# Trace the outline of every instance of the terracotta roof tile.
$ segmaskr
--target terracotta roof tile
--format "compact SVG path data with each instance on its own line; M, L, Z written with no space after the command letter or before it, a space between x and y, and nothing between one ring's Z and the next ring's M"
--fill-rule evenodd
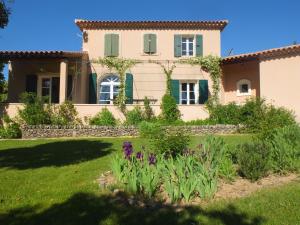
M80 57L88 53L84 52L66 51L12 51L0 50L0 59L6 59L27 58L61 58L76 57Z
M223 30L228 23L228 20L208 21L108 21L88 20L76 19L75 22L76 24L81 30L86 29L214 29Z
M280 56L289 55L297 53L300 53L300 44L296 44L298 45L292 45L279 48L275 48L261 51L251 53L236 55L225 57L222 59L222 63L224 64L228 64L240 62L253 60L257 60L265 58Z

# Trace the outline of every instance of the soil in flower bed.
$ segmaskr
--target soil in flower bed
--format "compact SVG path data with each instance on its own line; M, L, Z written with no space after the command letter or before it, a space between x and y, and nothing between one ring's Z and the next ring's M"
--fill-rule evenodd
M231 182L220 181L218 189L213 198L209 200L205 200L198 198L193 199L190 203L186 203L183 201L177 204L171 204L175 207L189 205L194 205L203 204L207 203L211 201L215 201L223 199L229 199L245 197L256 191L269 187L274 187L289 183L290 182L299 179L299 175L292 173L284 175L270 175L255 182L250 182L249 180L239 177L236 178L235 181ZM118 189L112 189L113 195L117 196L120 202L130 205L135 205L159 208L165 204L170 205L170 201L167 197L163 192L159 191L161 196L164 200L161 199L160 203L160 207L156 204L152 206L151 200L142 199L142 196L131 196ZM108 171L101 175L97 182L101 188L106 187L111 187L115 184L115 180L113 176L110 171Z

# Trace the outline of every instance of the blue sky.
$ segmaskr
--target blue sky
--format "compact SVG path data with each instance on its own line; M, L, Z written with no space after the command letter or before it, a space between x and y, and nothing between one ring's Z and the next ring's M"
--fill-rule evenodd
M102 20L214 20L225 19L229 20L229 24L222 33L222 55L226 56L231 48L235 54L248 52L289 45L296 41L300 44L300 31L299 27L300 17L300 0L294 0L180 0L153 0L149 1L141 0L110 0L108 1L96 0L15 0L10 5L12 12L9 25L4 30L0 30L0 50L80 50L81 46L80 31L74 23L75 18Z

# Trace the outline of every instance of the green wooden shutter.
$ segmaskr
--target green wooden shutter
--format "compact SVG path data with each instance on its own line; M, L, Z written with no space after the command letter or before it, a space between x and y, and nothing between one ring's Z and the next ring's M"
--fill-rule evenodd
M89 75L89 103L92 104L96 104L97 100L97 74L95 73L93 73Z
M119 54L119 35L117 34L111 34L111 38L112 36L111 41L112 39L111 44L112 44L111 49L111 56L113 56L117 57Z
M33 75L26 75L26 86L25 88L26 92L38 93L37 92L37 75L31 74Z
M105 44L104 51L105 49L104 54L106 56L111 56L112 50L112 38L111 34L105 34Z
M151 42L150 38L150 34L144 34L144 53L148 54L150 51L150 40Z
M199 104L204 104L208 99L208 80L199 80Z
M179 95L179 80L171 80L171 94L175 99L177 104L179 104L179 98L180 100Z
M177 57L181 57L182 53L181 50L182 46L180 45L182 45L181 40L182 42L182 38L181 35L174 35L174 56Z
M133 75L129 73L126 73L125 88L125 94L126 100L126 104L133 104Z
M156 34L144 34L144 53L149 54L153 54L157 52L157 41Z
M157 51L157 41L156 34L150 34L149 39L150 37L150 49L149 49L151 54L155 54Z
M203 56L203 36L201 35L196 35L196 56Z

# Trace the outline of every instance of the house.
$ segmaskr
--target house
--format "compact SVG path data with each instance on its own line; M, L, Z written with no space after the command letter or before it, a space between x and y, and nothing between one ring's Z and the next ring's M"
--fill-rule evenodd
M95 62L97 58L108 56L135 59L140 62L126 72L125 85L128 110L143 102L144 97L148 97L156 114L160 114L160 102L166 91L166 76L161 65L168 69L176 65L171 76L172 82L172 91L184 120L202 119L208 117L208 113L204 105L212 89L212 82L208 73L202 70L200 66L193 66L186 64L176 64L177 60L191 57L212 55L221 56L221 33L228 22L223 20L219 21L97 21L75 20L76 24L82 32L82 51L78 52L60 51L0 51L0 60L9 61L9 85L8 102L5 106L8 114L12 116L16 115L18 107L22 107L19 101L20 94L24 92L36 92L38 96L49 96L50 103L61 103L67 100L72 100L82 118L93 116L104 107L108 108L118 118L122 119L123 115L113 103L113 101L119 90L120 80L116 72ZM225 104L234 101L242 104L249 96L261 96L277 105L286 107L295 111L300 121L300 94L296 86L300 80L300 44L282 48L241 55L230 56L222 59L222 68L223 72L220 97L221 103Z

